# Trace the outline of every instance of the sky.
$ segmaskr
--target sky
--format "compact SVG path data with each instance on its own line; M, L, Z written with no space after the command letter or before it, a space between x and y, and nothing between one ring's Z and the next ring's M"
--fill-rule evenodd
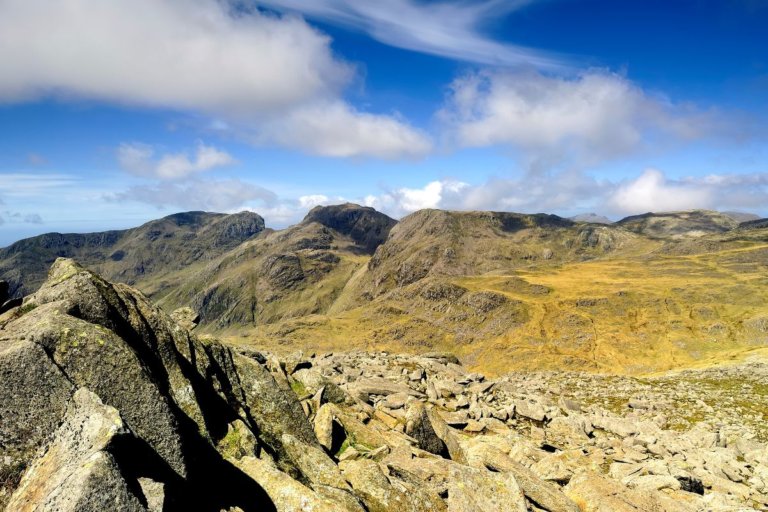
M615 219L645 212L702 208L768 214L768 1L762 0L390 0L381 3L350 0L110 0L0 0L0 246L43 232L84 232L126 228L178 211L258 211L270 227L281 228L301 220L311 206L349 201L371 206L397 218L423 208L555 213L564 216L593 212Z

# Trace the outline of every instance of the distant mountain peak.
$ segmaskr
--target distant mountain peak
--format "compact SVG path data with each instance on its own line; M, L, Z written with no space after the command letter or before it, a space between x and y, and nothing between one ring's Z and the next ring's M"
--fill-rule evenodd
M302 225L315 222L348 236L371 253L385 241L391 229L397 221L371 207L367 207L351 203L346 203L337 205L317 206L311 209L303 220Z
M608 218L602 215L593 212L576 215L568 218L575 222L580 222L598 224L613 224L614 222Z

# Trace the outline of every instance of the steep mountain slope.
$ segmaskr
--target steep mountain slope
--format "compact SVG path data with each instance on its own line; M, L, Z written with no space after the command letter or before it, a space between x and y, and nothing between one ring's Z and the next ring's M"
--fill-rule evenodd
M325 312L333 303L356 271L365 266L371 254L386 238L396 221L372 209L348 204L329 207L317 207L310 211L302 222L285 230L266 234L246 243L216 259L203 268L187 274L183 285L161 298L161 303L171 308L190 304L200 315L203 322L219 327L246 325L263 325L287 318L292 318Z
M152 293L172 283L163 283L163 277L198 261L211 259L235 247L264 230L264 220L258 215L249 211L231 215L202 212L186 212L168 216L131 229L84 234L68 234L50 233L22 240L0 250L0 278L9 281L11 295L26 295L36 290L43 282L48 269L57 257L75 258L83 264L98 271L110 279L142 286L144 293Z

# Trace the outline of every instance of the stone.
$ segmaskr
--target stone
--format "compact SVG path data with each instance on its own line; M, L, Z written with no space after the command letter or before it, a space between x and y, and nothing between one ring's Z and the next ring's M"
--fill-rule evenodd
M448 496L447 503L449 512L526 512L528 509L524 495L513 475L506 473L496 473L485 471L456 464L452 464L450 468L448 486Z
M544 422L546 418L546 412L543 406L536 402L529 400L518 400L514 402L515 408L515 415L519 416L538 422Z
M98 396L83 387L75 392L62 424L56 431L52 442L42 454L29 467L8 504L7 510L56 510L60 511L107 510L141 511L146 510L123 477L110 449L116 438L130 435L117 410L102 403Z
M335 502L319 494L280 470L270 461L249 456L233 462L237 467L247 475L259 483L269 497L274 507L277 512L296 512L303 511L322 512L359 511L355 509L348 509L341 503Z
M197 327L200 319L199 315L190 307L182 307L175 310L171 313L171 319L184 329L191 331Z
M344 476L356 492L361 497L369 512L387 512L391 511L406 512L422 512L443 511L447 508L445 502L436 495L432 495L416 486L409 486L403 482L389 479L382 471L379 465L371 460L355 460L353 461L346 461L340 465Z
M419 448L428 452L443 456L448 456L448 449L445 443L436 432L433 426L430 415L424 405L419 402L413 402L409 407L406 416L406 426L405 433L415 439Z
M697 507L684 501L671 499L660 493L628 489L620 484L594 473L585 471L573 477L564 489L565 493L573 500L581 504L581 511L587 512L694 512Z

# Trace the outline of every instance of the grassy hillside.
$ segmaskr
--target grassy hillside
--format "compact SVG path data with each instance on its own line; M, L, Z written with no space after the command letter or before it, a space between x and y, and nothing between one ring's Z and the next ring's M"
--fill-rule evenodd
M500 373L512 369L578 369L615 373L644 373L712 363L768 347L768 231L744 229L663 239L632 233L621 227L585 225L548 217L426 211L402 220L366 267L361 267L325 313L280 319L267 324L224 330L232 342L259 345L285 351L300 349L328 350L358 348L416 352L446 349L456 352L465 362L484 371Z
M766 350L768 346L768 221L743 221L717 212L695 211L640 215L607 225L565 219L553 215L422 210L398 222L374 210L349 204L312 209L301 223L281 231L266 230L256 214L227 215L196 213L174 215L132 230L86 235L47 235L17 243L1 252L0 269L32 276L30 288L51 259L59 255L73 256L113 279L129 282L159 301L168 310L189 305L200 314L202 331L225 336L233 343L277 351L362 349L416 352L451 350L470 366L490 374L515 369L565 369L637 374L710 364Z

